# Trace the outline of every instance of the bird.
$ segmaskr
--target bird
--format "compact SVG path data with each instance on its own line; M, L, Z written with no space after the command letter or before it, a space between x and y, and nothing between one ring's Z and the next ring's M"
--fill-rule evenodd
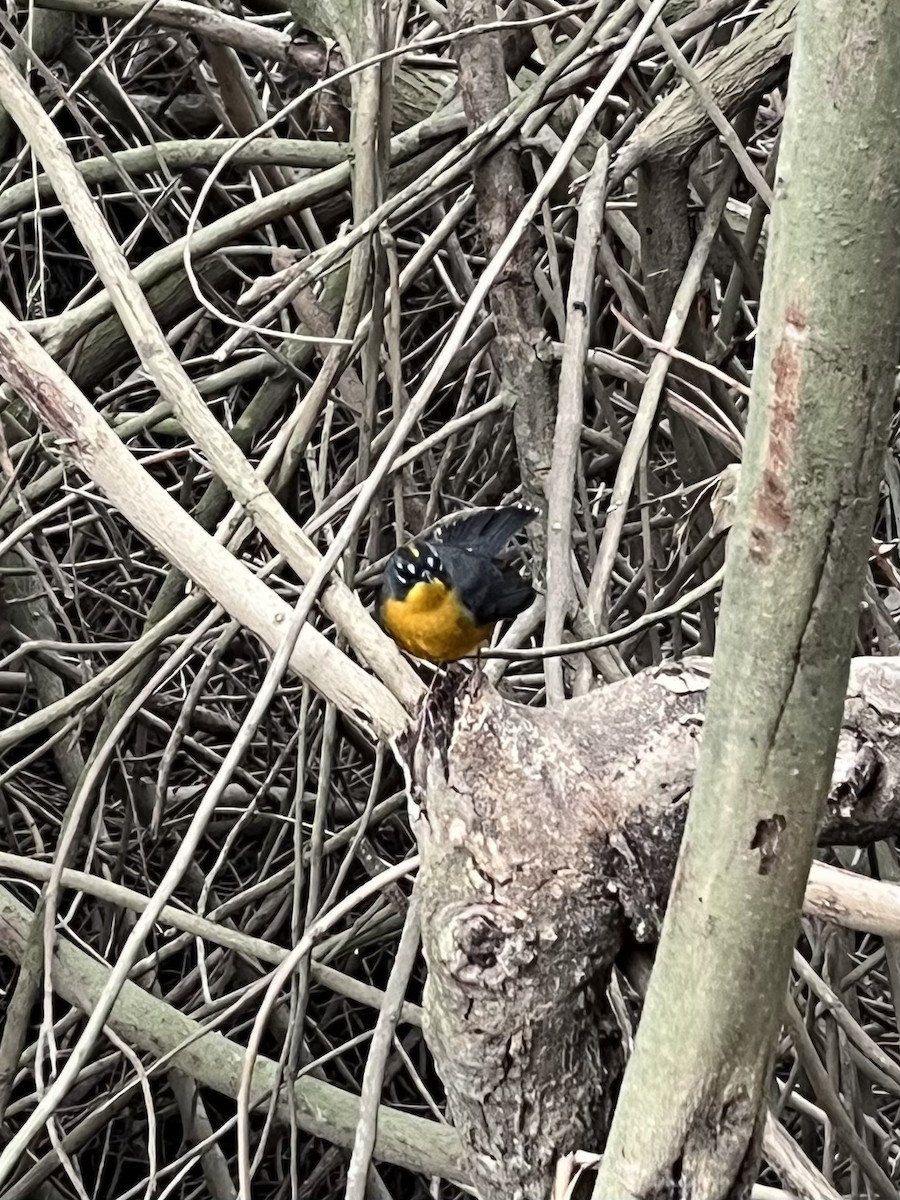
M540 514L538 509L524 504L476 509L445 519L394 551L387 561L376 609L378 622L402 648L413 656L437 664L452 662L473 655L490 637L496 622L518 616L534 602L534 591L513 566L498 557L514 536Z

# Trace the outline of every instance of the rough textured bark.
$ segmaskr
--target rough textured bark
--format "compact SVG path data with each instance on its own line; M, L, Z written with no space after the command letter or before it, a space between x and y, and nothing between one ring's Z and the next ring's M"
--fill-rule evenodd
M896 114L900 108L900 26L888 0L853 8L807 0L801 5L761 311L752 412L720 619L716 670L686 835L644 1012L596 1187L596 1200L655 1200L681 1191L701 1200L746 1196L757 1171L764 1097L820 807L830 779L883 450L900 334L897 235L900 200Z
M679 798L690 783L710 664L699 661L643 674L546 713L513 705L487 689L454 699L460 718L447 722L446 696L436 692L425 718L431 735L418 743L417 766L438 785L419 826L427 854L422 883L432 890L431 920L425 930L434 984L425 999L430 1005L451 998L441 1015L440 1068L448 1085L455 1124L468 1136L470 1107L484 1146L514 1146L508 1181L502 1164L463 1146L456 1130L388 1109L380 1109L376 1157L480 1186L483 1199L548 1195L546 1169L553 1147L531 1120L521 1132L510 1121L506 1089L491 1090L506 1068L512 1082L520 1047L542 1047L551 1057L541 1071L549 1077L557 1049L539 1023L590 1046L597 1034L570 1029L572 1022L596 1022L596 1010L572 994L565 975L558 982L537 957L517 969L515 956L533 928L567 934L559 915L576 916L578 882L610 918L608 926L595 928L596 981L602 980L608 956L638 938L652 940L661 920L651 895L664 899L670 881L656 865L658 843L671 864L685 806ZM864 842L900 831L900 659L870 659L854 662L832 798L822 829L823 840ZM139 1050L167 1055L193 1079L231 1099L236 1091L242 1047L196 1025L131 982L121 994L108 1023ZM897 907L885 886L860 878L849 914L846 872L838 872L840 888L819 877L811 910L884 935L897 928ZM308 1077L298 1082L297 1124L341 1145L350 1145L358 1114L356 1098ZM62 998L90 1012L110 972L60 935L55 951L54 984ZM554 746L571 714L577 725L579 752L595 775L578 779L572 792L544 782L535 765ZM557 866L568 846L564 864L530 894L520 888L520 907L508 909L506 884L521 860L540 885L541 879L530 860L545 821ZM0 951L20 964L34 914L0 888ZM599 895L595 879L582 866L618 854L625 903ZM500 821L508 838L500 880L474 869L485 860L486 837ZM595 1056L564 1066L585 1104L603 1095L601 1082L579 1079L596 1068ZM10 1191L21 1198L37 1195L35 1180L46 1178L54 1164L50 1154ZM464 940L445 965L434 946L453 950L453 931L467 934L475 917L489 936ZM570 1104L571 1127L595 1131L601 1145L604 1121ZM536 1010L515 1004L504 1030L502 999L530 986ZM330 976L324 967L325 984L364 1003L378 1003ZM536 1138L547 1147L540 1174L526 1169ZM510 711L520 723L515 733L482 737L481 728L504 727ZM590 910L576 932L589 965L595 954L584 933ZM228 946L229 928L210 923L211 941ZM82 1122L62 1142L70 1152L84 1141ZM455 900L448 910L438 900L442 873ZM263 1059L256 1069L263 1084L276 1069ZM610 1093L616 1087L620 1055L607 1072ZM294 1120L285 1100L278 1101L276 1119ZM98 1110L87 1118L102 1128L108 1109ZM549 1090L549 1116L560 1113L556 1094ZM577 956L563 947L553 952L562 963ZM517 1192L513 1179L526 1174L528 1190ZM504 930L514 923L516 932L507 951ZM487 1029L481 1026L485 1010L497 1017ZM648 736L648 720L654 720L660 741ZM412 1005L403 1018L416 1024L419 1015ZM539 971L543 998L530 983ZM609 769L615 755L625 770ZM176 919L174 928L199 930ZM648 907L630 908L643 897Z
M546 1200L556 1158L572 1150L602 1148L623 1066L620 1038L604 992L613 963L636 945L656 943L683 829L702 728L711 662L700 659L656 669L546 710L516 706L476 678L460 689L457 672L432 692L408 751L414 794L422 806L415 826L422 854L423 944L429 970L425 998L425 1028L467 1156L465 1168L483 1200ZM900 659L861 659L854 662L833 788L819 831L820 843L864 844L900 830ZM828 910L827 888L820 889L818 912ZM766 851L753 851L758 867Z

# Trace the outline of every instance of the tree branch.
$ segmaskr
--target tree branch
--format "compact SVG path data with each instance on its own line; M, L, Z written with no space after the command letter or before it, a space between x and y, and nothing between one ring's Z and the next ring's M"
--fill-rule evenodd
M423 946L430 973L425 996L425 1030L447 1091L451 1115L467 1149L469 1170L484 1200L545 1200L557 1156L576 1149L603 1147L623 1064L620 1034L605 994L613 964L635 946L657 942L685 821L699 749L711 663L700 658L664 666L543 711L504 700L483 682L461 687L456 673L433 692L407 750L415 797L423 806L415 827L422 855ZM858 659L853 663L832 789L819 832L820 844L867 844L900 831L900 659ZM898 929L897 888L815 866L806 911L889 935Z
M196 1022L131 982L125 983L109 1016L109 1026L133 1047L183 1071L199 1083L233 1099L237 1096L245 1050L241 1045ZM374 1156L424 1173L464 1181L458 1138L450 1127L381 1106L379 1110ZM279 1093L274 1110L277 1121L290 1126L295 1118L299 1128L342 1147L352 1148L359 1115L359 1098L323 1081L304 1076L294 1084L293 1106L284 1087ZM92 1012L109 976L109 968L70 944L65 938L59 938L54 952L53 979L58 994L85 1013ZM4 888L0 888L0 950L16 961L20 960L33 914ZM267 1095L282 1075L276 1062L259 1056L254 1075L254 1094L258 1101Z

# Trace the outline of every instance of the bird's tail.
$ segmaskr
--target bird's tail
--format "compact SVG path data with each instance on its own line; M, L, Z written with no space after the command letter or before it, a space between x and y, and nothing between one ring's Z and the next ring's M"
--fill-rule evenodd
M521 503L502 507L474 509L441 522L436 530L437 535L444 544L471 548L490 557L496 556L518 532L539 515L539 509Z

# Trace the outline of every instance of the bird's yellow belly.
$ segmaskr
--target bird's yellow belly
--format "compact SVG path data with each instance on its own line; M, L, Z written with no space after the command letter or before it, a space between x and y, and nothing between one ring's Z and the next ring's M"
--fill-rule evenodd
M436 662L449 662L472 655L489 638L493 625L477 625L453 592L437 581L430 583L417 583L403 600L389 599L384 602L382 618L392 637L406 650L417 657Z

